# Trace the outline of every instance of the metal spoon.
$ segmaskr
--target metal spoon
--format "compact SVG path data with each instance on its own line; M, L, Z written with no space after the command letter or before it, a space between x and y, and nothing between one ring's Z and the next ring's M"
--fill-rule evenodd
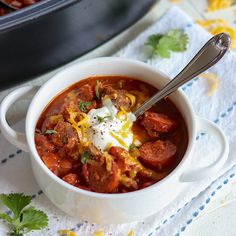
M200 50L182 71L173 79L168 83L160 90L148 100L141 105L134 113L137 118L153 106L156 103L178 89L181 86L203 72L208 69L219 61L230 47L230 39L229 35L225 33L221 33L211 38Z

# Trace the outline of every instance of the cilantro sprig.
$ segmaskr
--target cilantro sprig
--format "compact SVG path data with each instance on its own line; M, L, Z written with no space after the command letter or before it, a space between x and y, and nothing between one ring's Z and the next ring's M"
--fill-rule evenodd
M98 80L96 81L95 92L96 96L99 100L101 98L100 89L101 82Z
M56 134L57 132L58 131L47 129L49 130L45 130L44 134L48 134L48 135L52 134Z
M90 156L89 152L86 151L82 153L81 156L81 162L82 164L86 164L86 163Z
M33 207L29 207L27 206L31 203L32 197L30 196L26 196L21 193L14 193L10 194L0 194L0 201L5 207L9 209L11 213L9 215L5 213L1 212L0 213L0 219L1 219L9 224L11 230L8 235L15 236L22 236L34 230L40 230L48 226L48 219L47 215L43 212L39 210L37 210Z
M153 49L153 55L157 55L163 58L169 58L170 56L171 51L176 52L182 52L186 50L187 48L188 41L188 37L186 33L184 33L184 31L180 29L172 29L166 34L154 34L148 37L147 41L145 44L149 46Z
M103 117L96 115L98 116L96 116L99 123L102 123L103 122L107 119L111 119L111 115L108 115Z
M79 109L83 112L87 112L87 109L90 105L91 107L92 102L79 102Z
M136 145L132 143L129 147L129 150L133 150L131 149L136 148L138 147Z

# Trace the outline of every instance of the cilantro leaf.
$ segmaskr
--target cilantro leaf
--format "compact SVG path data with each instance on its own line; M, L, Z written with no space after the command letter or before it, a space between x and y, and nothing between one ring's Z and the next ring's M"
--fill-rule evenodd
M47 130L43 133L46 134L54 134L58 132L54 130L53 130Z
M185 51L187 48L188 38L187 34L186 34L182 31L177 29L173 29L168 32L168 36L173 40L172 44L170 44L170 47L172 51L179 52Z
M89 154L88 152L83 152L81 155L81 162L82 164L86 164L87 160L88 160L90 155Z
M108 115L104 117L98 116L99 115L96 116L99 123L101 123L105 121L105 119L110 119L111 117L112 116Z
M28 232L34 230L39 230L44 228L47 227L48 223L48 219L47 215L43 212L39 210L37 210L32 207L23 211L20 218L21 219L20 222L18 229L23 230Z
M130 150L137 147L135 144L131 144L129 147L129 151Z
M148 38L147 43L146 41L145 45L149 45L150 46L153 48L157 47L156 46L159 42L159 41L163 36L163 34L152 34L154 35L150 35Z
M91 107L92 102L79 102L79 109L83 112L87 112L87 109L90 105Z
M32 197L30 196L24 196L23 193L15 193L11 194L7 194L9 195L4 194L0 194L0 199L2 203L6 206L13 212L14 216L14 218L18 218L19 217L21 212L26 206L30 204Z
M100 87L101 83L98 79L96 82L95 91L96 96L99 100L101 98L100 91Z
M170 53L171 51L178 52L182 52L186 50L187 49L188 37L186 33L185 34L183 30L177 29L173 29L168 32L168 33L164 35L160 34L156 34L149 36L147 40L146 45L149 45L153 50L153 55L157 55L163 58L168 58L170 57Z

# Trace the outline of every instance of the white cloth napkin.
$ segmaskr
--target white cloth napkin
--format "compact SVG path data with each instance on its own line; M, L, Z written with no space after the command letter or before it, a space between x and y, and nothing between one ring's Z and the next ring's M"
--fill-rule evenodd
M153 235L172 236L179 236L193 220L206 209L212 199L219 193L221 189L235 178L236 168L233 164L236 164L236 125L235 121L236 115L236 82L235 78L236 70L236 58L233 52L229 52L219 63L209 71L217 74L220 81L218 90L211 96L207 96L207 85L205 80L197 78L182 87L194 108L196 114L215 122L225 133L230 144L230 152L228 160L223 169L219 171L218 175L203 181L187 184L183 192L170 204L160 212L139 222L129 224L115 225L98 225L74 219L66 215L55 207L51 203L42 192L33 177L28 154L21 151L9 144L0 133L0 193L19 192L23 192L34 196L33 204L47 213L49 217L49 228L43 231L31 233L30 235L57 235L57 231L61 229L71 229L77 233L77 235L89 236L97 230L102 229L106 236L110 235L115 236L126 236L131 228L136 236L149 236ZM131 58L143 61L149 64L167 74L171 77L175 76L209 38L210 36L207 32L197 25L184 13L176 7L172 7L161 19L141 34L124 48L118 52L117 56ZM155 33L164 33L175 28L182 29L189 35L189 43L188 50L183 53L172 53L170 59L150 58L144 44L148 36ZM208 135L199 134L199 138L194 153L192 166L203 166L213 160L218 147ZM15 125L17 129L23 129L24 120ZM0 236L5 235L2 230Z

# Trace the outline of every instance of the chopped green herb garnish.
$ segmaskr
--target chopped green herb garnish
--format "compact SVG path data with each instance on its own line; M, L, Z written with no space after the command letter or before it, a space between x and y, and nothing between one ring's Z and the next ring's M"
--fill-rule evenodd
M100 87L101 83L98 79L96 82L95 91L96 96L99 100L101 98L100 91Z
M163 58L169 58L170 56L170 51L178 52L182 52L186 50L187 49L188 37L186 33L185 34L183 30L177 29L172 29L166 34L156 34L149 36L147 40L146 45L149 45L153 50L153 55L158 55Z
M109 119L112 117L110 115L103 117L97 115L97 119L99 123L101 123L105 121L105 119Z
M46 134L54 134L58 132L54 130L53 130L47 130L43 133Z
M87 112L87 109L90 105L91 107L92 102L79 102L79 109L83 112Z
M86 164L86 163L89 158L90 154L87 152L83 152L81 155L81 162L82 164Z
M136 148L138 147L134 144L132 144L129 146L129 150L134 149L132 148Z
M12 194L0 194L0 202L6 207L10 210L11 214L0 213L0 219L1 219L9 224L10 228L10 230L9 235L22 236L34 230L40 230L48 226L48 219L47 215L43 212L32 207L25 208L31 203L32 197L30 196L26 196L21 193L14 193Z

